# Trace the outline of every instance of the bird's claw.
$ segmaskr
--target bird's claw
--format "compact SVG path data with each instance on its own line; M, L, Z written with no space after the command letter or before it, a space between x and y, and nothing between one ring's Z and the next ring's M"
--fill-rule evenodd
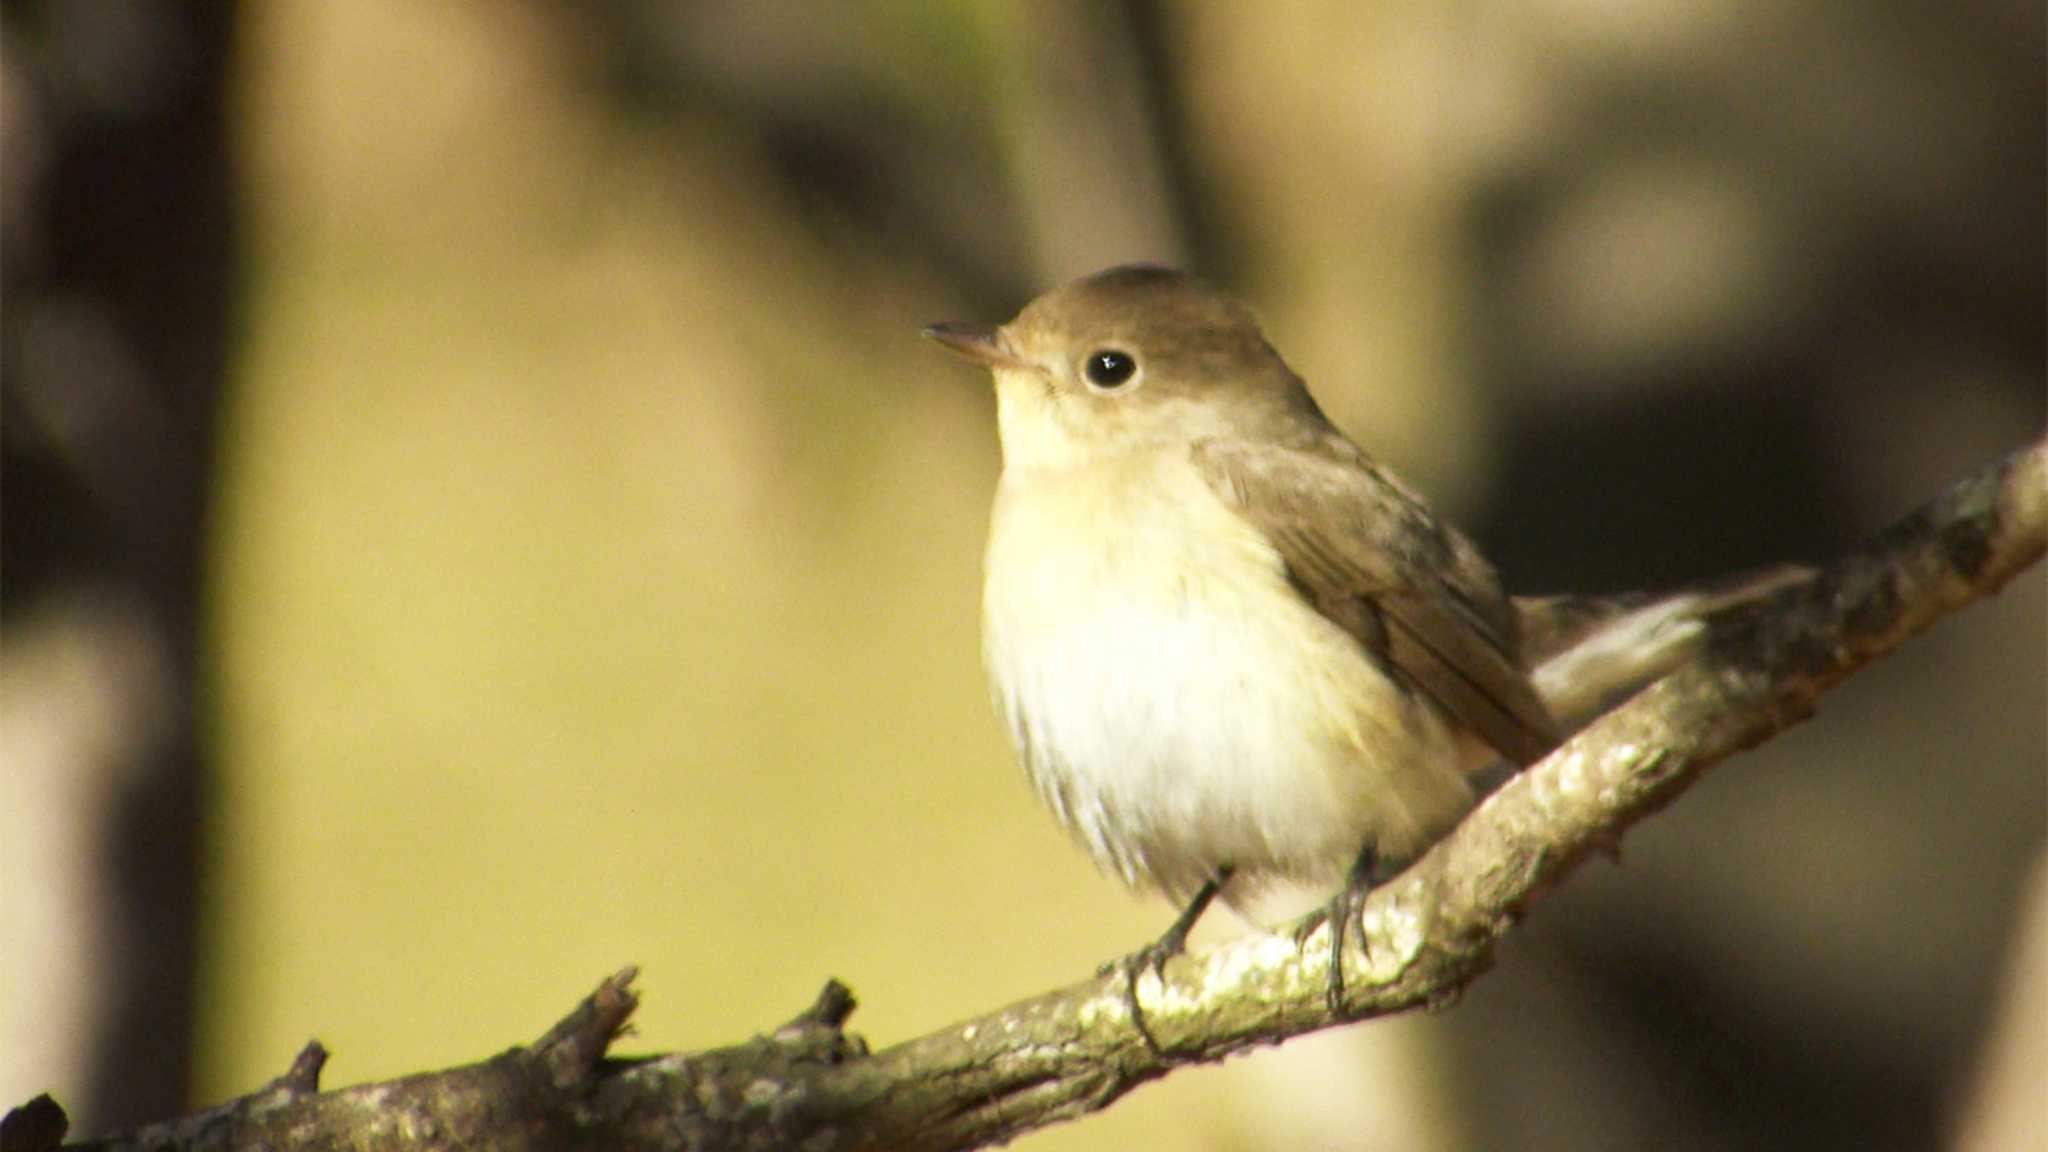
M1138 983L1141 973L1148 967L1163 984L1166 962L1184 951L1188 935L1207 907L1229 879L1233 869L1224 867L1198 890L1184 911L1158 939L1118 961L1107 964L1098 970L1098 977L1105 977L1120 968L1124 972L1126 1000L1134 1026L1149 1048L1157 1054L1163 1051L1145 1021L1138 998Z
M1098 976L1108 976L1120 970L1124 978L1124 995L1133 1025L1145 1043L1154 1053L1163 1054L1163 1050L1147 1023L1138 997L1138 985L1142 974L1149 969L1160 981L1164 981L1166 963L1184 950L1185 942L1177 933L1168 935L1116 961L1103 965L1098 971Z
M1327 1007L1333 1018L1345 1018L1344 998L1345 984L1343 967L1346 938L1355 926L1361 957L1370 957L1370 943L1362 919L1363 902L1371 890L1376 856L1370 847L1362 851L1345 882L1324 906L1305 917L1296 927L1293 934L1297 950L1305 947L1309 938L1327 925L1330 930L1330 951L1325 994Z

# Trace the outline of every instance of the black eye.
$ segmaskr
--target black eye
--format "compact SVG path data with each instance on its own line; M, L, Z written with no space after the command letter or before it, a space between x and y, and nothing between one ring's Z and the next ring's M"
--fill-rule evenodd
M1137 364L1135 358L1129 354L1115 349L1100 349L1089 354L1084 362L1084 373L1088 381L1099 388L1113 389L1121 386L1130 380L1136 372Z

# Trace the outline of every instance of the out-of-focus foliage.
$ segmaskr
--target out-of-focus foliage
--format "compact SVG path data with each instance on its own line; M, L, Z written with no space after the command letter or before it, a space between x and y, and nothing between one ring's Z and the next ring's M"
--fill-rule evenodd
M202 1100L256 1086L317 1034L341 1083L470 1059L536 1032L604 972L637 961L647 995L630 1048L690 1048L734 1040L792 1014L832 974L862 997L857 1026L880 1044L1072 978L1157 932L1170 912L1095 875L1036 806L1001 744L976 667L979 551L997 460L986 383L918 341L924 321L1000 318L1050 282L1129 258L1186 262L1243 292L1337 420L1478 533L1520 589L1627 587L1826 553L2043 426L2043 37L2039 7L1917 3L1135 4L449 3L266 3L245 10L235 85L248 261L210 551L207 712L214 769L199 1032ZM2043 581L2036 575L1852 686L1814 727L1721 774L1536 913L1466 1003L1447 1015L1370 1026L1145 1089L1102 1118L1024 1141L1035 1148L1725 1148L1931 1145L1945 1131L1997 1007L1994 979L2021 878L2043 843Z

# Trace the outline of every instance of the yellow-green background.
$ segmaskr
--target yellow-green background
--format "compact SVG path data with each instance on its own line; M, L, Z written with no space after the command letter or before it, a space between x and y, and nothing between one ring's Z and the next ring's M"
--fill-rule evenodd
M628 1048L669 1051L734 1042L795 1013L829 975L849 981L863 1004L854 1024L882 1044L1085 974L1166 915L1097 877L1029 798L989 711L976 657L979 551L997 460L985 384L920 342L916 327L957 305L923 278L823 242L774 191L762 157L714 118L660 138L618 122L539 15L506 6L354 3L268 6L253 19L244 92L254 213L248 352L237 370L214 609L224 834L212 864L199 1096L214 1100L266 1079L309 1036L333 1050L330 1083L352 1082L475 1059L538 1032L610 970L636 962L645 996ZM1086 1137L1097 1148L1186 1112L1204 1077L1136 1098Z

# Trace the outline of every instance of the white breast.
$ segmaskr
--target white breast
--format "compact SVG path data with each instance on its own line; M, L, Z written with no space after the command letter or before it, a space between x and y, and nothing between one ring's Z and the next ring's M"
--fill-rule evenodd
M1272 546L1213 493L1182 453L1163 450L1102 460L1083 470L1006 472L993 515L984 604L984 656L999 711L1040 794L1104 868L1183 896L1228 864L1245 876L1321 880L1337 875L1368 841L1393 858L1413 853L1455 819L1471 801L1454 742L1438 712L1393 685L1351 637L1296 595Z

